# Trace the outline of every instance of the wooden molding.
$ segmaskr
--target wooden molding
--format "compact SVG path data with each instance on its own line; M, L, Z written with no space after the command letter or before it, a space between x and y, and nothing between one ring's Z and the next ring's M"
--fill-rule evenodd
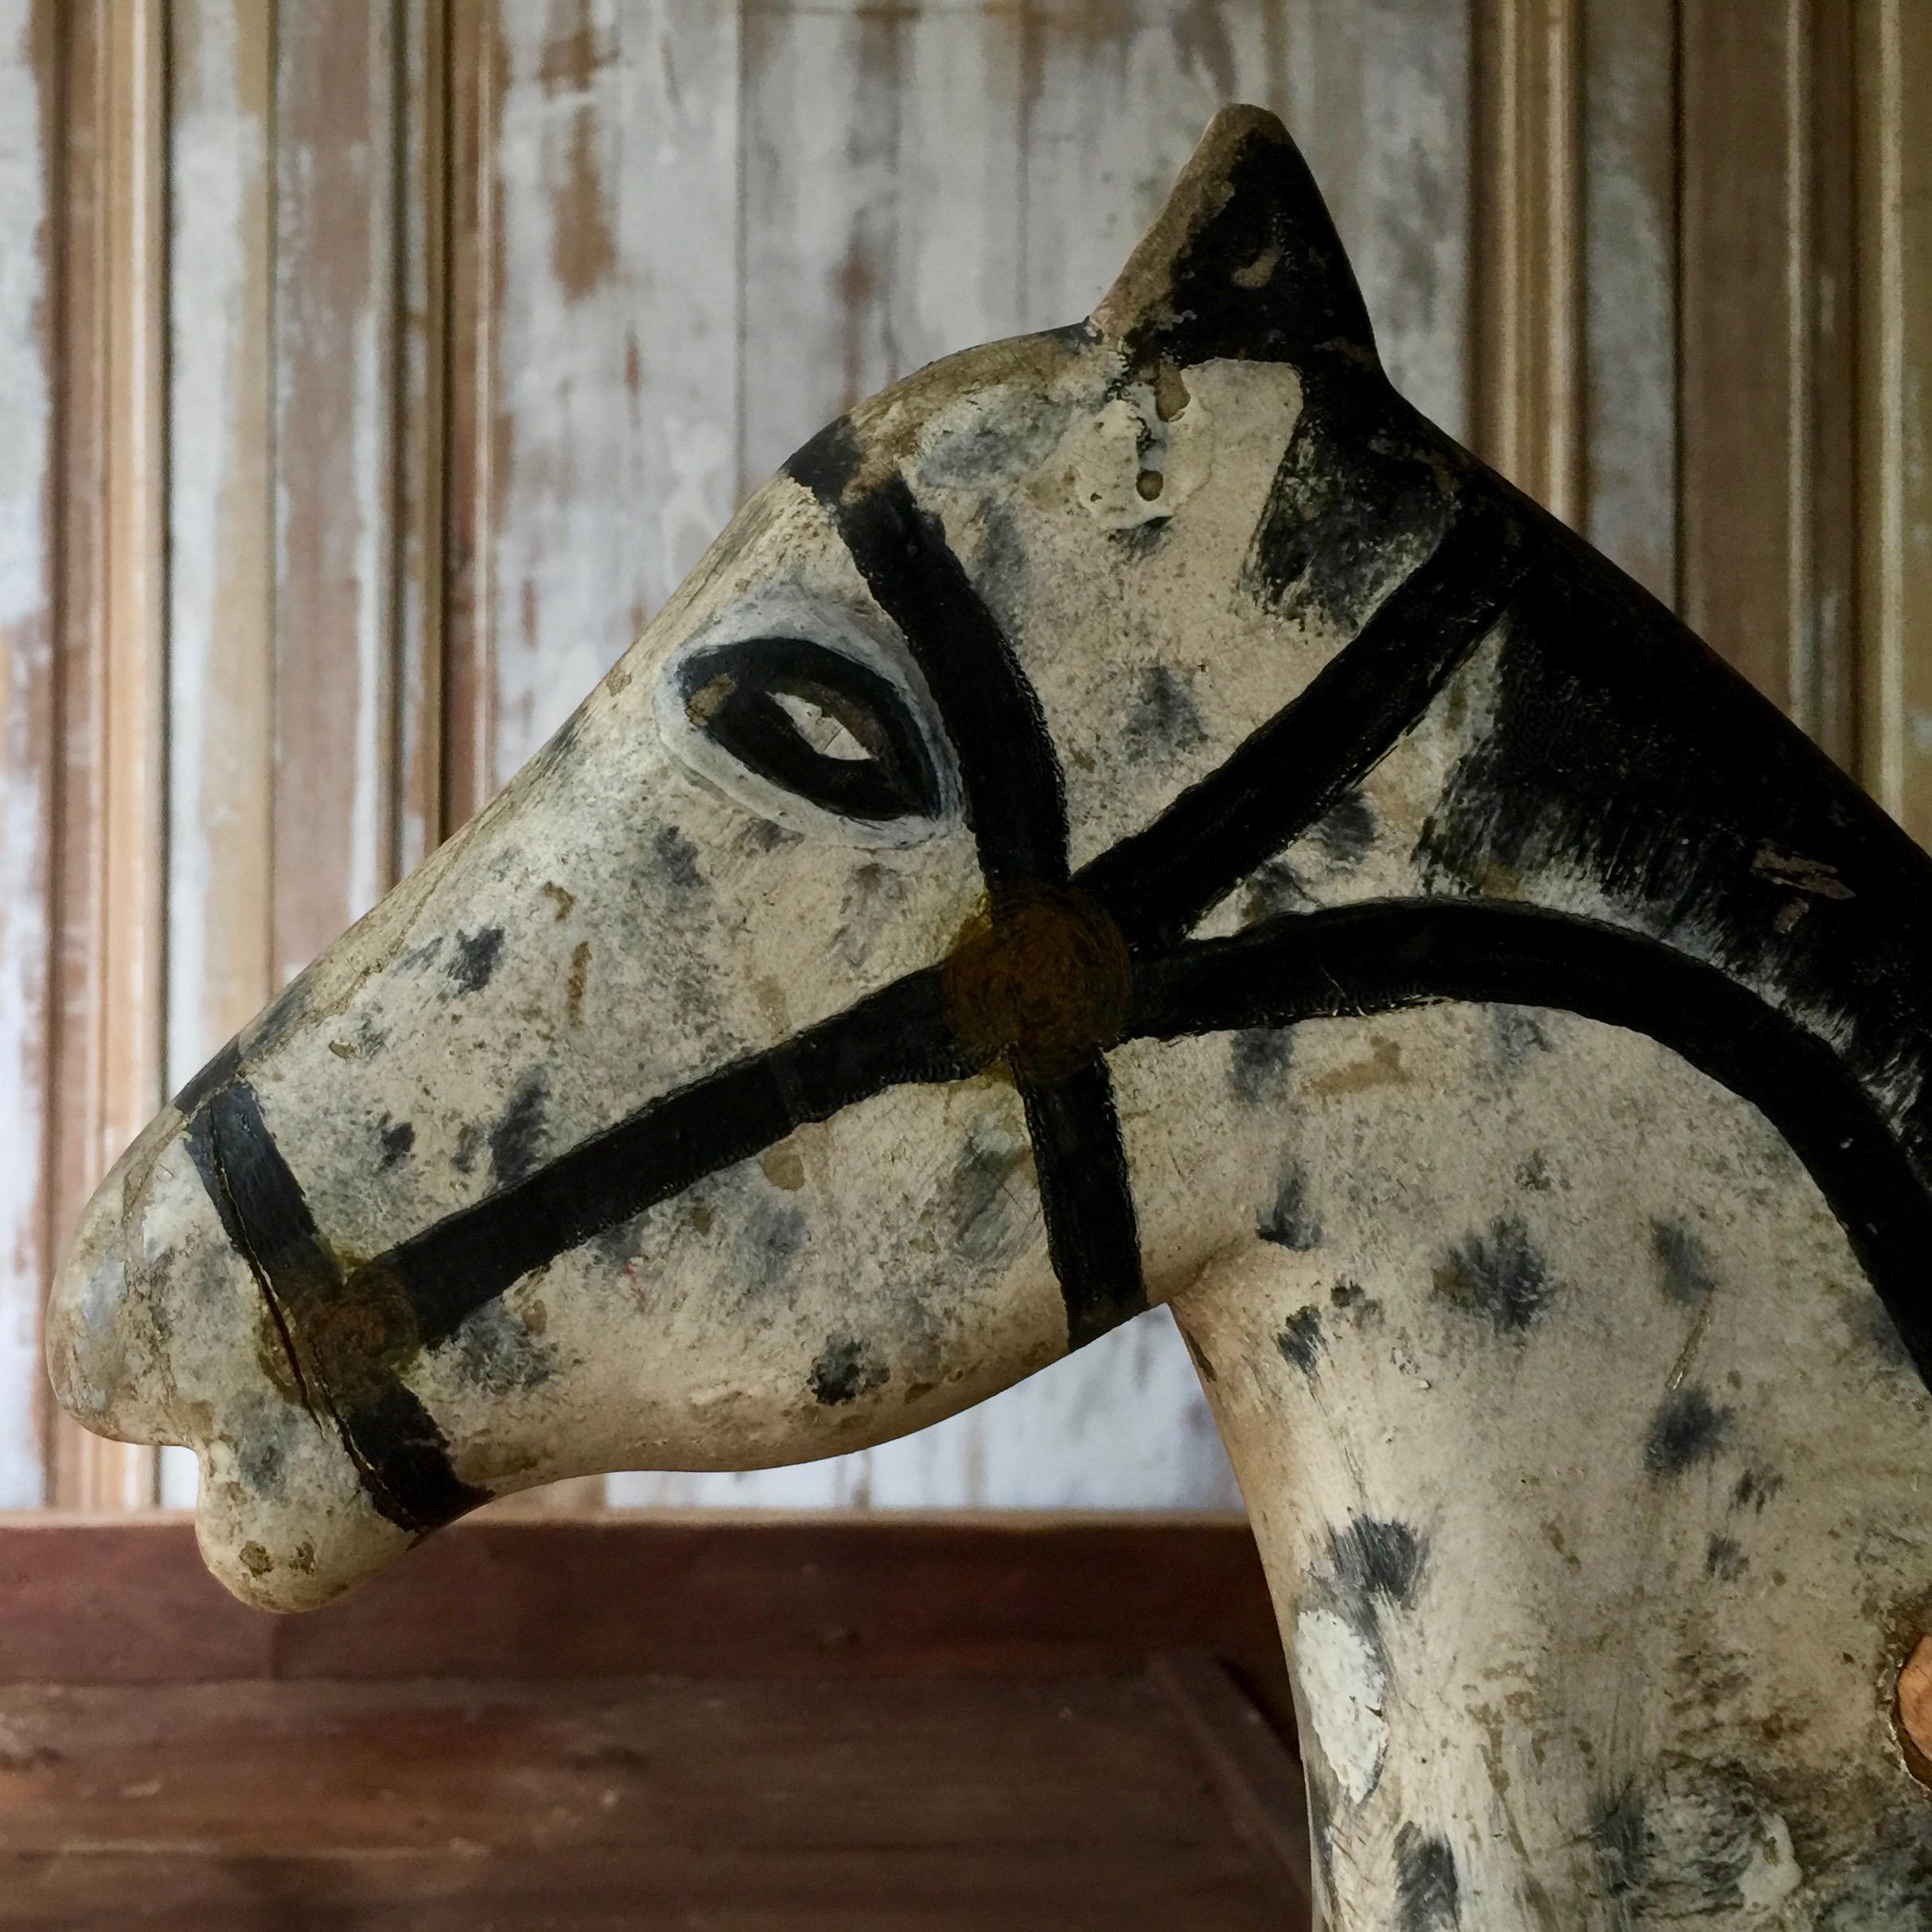
M1856 10L1856 343L1860 398L1857 420L1858 594L1862 675L1860 775L1875 795L1921 843L1932 841L1932 547L1925 536L1932 522L1932 144L1914 119L1932 94L1932 42L1915 0L1872 0Z
M1581 266L1583 182L1580 108L1583 0L1478 0L1473 125L1475 298L1472 331L1474 447L1490 462L1556 515L1580 528L1583 508Z
M495 159L504 76L495 6L438 0L448 8L443 135L449 163L442 202L443 273L447 300L442 424L444 610L440 836L469 820L495 789L493 510L498 426L492 321L498 302L499 258Z
M62 421L64 481L62 738L64 769L56 839L60 995L53 1054L59 1176L52 1202L58 1248L101 1175L160 1102L162 1078L165 809L166 265L166 0L88 0L68 14L63 323L68 360ZM49 1449L55 1500L76 1506L130 1507L154 1500L157 1466L154 1451L103 1441L55 1417Z

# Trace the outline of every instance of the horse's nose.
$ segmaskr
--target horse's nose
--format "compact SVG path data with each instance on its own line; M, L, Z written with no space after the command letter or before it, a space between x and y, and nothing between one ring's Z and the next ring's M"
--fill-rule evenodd
M148 1192L146 1182L161 1146L176 1124L162 1121L150 1128L116 1164L88 1202L53 1283L44 1325L46 1361L54 1393L61 1407L90 1430L120 1439L148 1442L160 1439L158 1419L149 1412L155 1388L147 1369L158 1326L141 1280Z

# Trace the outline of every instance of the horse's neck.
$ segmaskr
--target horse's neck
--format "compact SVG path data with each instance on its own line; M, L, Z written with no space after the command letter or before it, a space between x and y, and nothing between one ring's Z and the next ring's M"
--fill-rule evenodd
M1302 1027L1278 1112L1221 1126L1278 1147L1278 1183L1256 1229L1175 1303L1252 1511L1298 1685L1322 1881L1338 1932L1482 1925L1486 1932L1642 1926L1916 1927L1932 1868L1925 1795L1906 1776L1889 1731L1903 1620L1932 1582L1924 1473L1932 1464L1932 1411L1832 1215L1763 1116L1657 1046L1617 1029L1550 1011L1465 1005Z

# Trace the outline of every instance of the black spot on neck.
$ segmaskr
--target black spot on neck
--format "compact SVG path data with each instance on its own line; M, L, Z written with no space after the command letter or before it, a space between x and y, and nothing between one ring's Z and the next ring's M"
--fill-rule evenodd
M1446 1838L1439 1834L1427 1833L1406 1821L1398 1829L1395 1841L1398 1932L1447 1932L1459 1924L1459 1889L1453 1852Z
M1704 1303L1717 1283L1702 1241L1681 1224L1658 1220L1652 1224L1652 1245L1663 1294L1669 1301L1692 1307Z
M1343 793L1315 825L1313 831L1331 866L1347 871L1360 865L1373 846L1377 828L1375 811L1365 795L1357 789L1351 789Z
M1650 1852L1642 1798L1634 1786L1627 1786L1612 1795L1599 1800L1591 1809L1591 1834L1599 1875L1606 1896L1613 1902L1627 1902L1639 1897L1647 1887Z
M499 1188L515 1184L536 1170L542 1151L547 1096L546 1076L541 1069L532 1069L523 1075L489 1133L489 1142L493 1178Z
M1319 1246L1322 1237L1319 1218L1307 1202L1305 1174L1299 1164L1291 1163L1283 1172L1273 1202L1260 1218L1257 1231L1261 1238L1290 1251L1305 1252Z
M1406 1608L1412 1604L1427 1558L1427 1541L1412 1527L1399 1521L1357 1514L1342 1530L1331 1533L1331 1546L1337 1577L1354 1597L1369 1607L1378 1601Z
M873 1357L865 1342L847 1333L828 1337L807 1379L814 1398L822 1405L836 1406L847 1404L884 1384L890 1372Z
M656 876L678 891L691 893L703 885L696 846L676 826L666 825L657 832L652 841L652 870Z
M1292 1034L1287 1028L1261 1028L1239 1031L1233 1035L1229 1066L1229 1084L1235 1097L1245 1105L1257 1105L1282 1096L1285 1092L1292 1058Z
M1206 733L1187 683L1167 664L1155 664L1143 670L1126 723L1126 747L1131 757L1155 759L1173 757L1205 742Z
M1672 1478L1715 1456L1722 1443L1730 1422L1730 1412L1715 1404L1705 1389L1692 1384L1668 1396L1654 1412L1646 1435L1643 1458L1646 1468L1654 1475Z
M1512 1217L1495 1220L1486 1233L1474 1233L1454 1248L1435 1271L1435 1292L1452 1304L1489 1321L1499 1332L1517 1334L1527 1330L1545 1311L1557 1289L1543 1258L1530 1241L1525 1224Z
M448 976L461 993L477 992L489 983L500 962L505 937L502 927L490 925L472 935L458 931L455 936L453 954L446 966Z
M1283 1360L1312 1379L1317 1371L1319 1358L1326 1346L1319 1311L1311 1305L1299 1310L1287 1318L1276 1338L1276 1346Z
M416 1135L413 1124L407 1120L391 1124L385 1118L380 1135L382 1151L378 1163L379 1171L386 1171L396 1167L413 1149Z
M1721 1581L1738 1581L1748 1568L1748 1562L1736 1541L1726 1536L1712 1535L1708 1541L1705 1567L1707 1574Z

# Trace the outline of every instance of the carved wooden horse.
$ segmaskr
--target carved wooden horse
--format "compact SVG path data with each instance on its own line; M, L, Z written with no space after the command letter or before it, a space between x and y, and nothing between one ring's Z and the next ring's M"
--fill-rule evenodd
M650 630L508 791L306 973L152 1124L100 1190L56 1291L49 1346L61 1400L96 1429L197 1450L204 1550L232 1588L277 1608L315 1604L489 1495L582 1471L773 1464L877 1443L972 1404L1157 1301L1173 1304L1236 1463L1272 1576L1302 1708L1326 1911L1338 1927L1922 1927L1932 1921L1932 1814L1896 1726L1898 1668L1931 1611L1932 861L1650 598L1405 407L1381 375L1362 305L1315 187L1278 123L1239 108L1219 116L1151 232L1089 321L935 364L820 434L746 507Z

